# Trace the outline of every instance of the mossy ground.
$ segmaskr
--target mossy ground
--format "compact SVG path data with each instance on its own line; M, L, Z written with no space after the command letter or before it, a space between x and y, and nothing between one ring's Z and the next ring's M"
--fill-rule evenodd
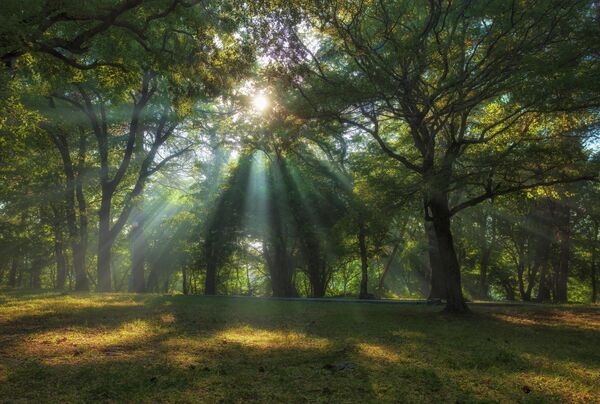
M8 293L0 293L0 402L250 402L600 402L600 308L596 306L499 306L473 305L473 315L456 317L442 314L436 306L336 303L240 299L220 297L105 294Z

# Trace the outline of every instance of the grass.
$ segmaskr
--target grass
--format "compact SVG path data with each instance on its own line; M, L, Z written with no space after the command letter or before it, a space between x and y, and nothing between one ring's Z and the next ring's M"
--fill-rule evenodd
M600 309L596 306L474 306L472 315L457 318L439 313L439 307L235 299L219 297L104 294L5 293L0 293L0 402L247 402L600 402Z

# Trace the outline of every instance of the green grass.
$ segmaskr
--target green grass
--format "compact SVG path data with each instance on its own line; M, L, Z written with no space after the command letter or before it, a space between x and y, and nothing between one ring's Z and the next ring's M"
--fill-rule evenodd
M122 402L484 402L600 402L600 308L589 306L475 306L473 315L456 317L440 314L440 307L257 300L203 297L113 294L67 295L0 293L0 402Z

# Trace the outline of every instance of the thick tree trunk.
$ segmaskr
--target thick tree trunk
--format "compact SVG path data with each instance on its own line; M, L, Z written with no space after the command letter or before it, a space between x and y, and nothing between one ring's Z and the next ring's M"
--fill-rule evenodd
M312 297L324 297L326 292L327 286L327 270L326 265L320 257L315 254L315 256L311 258L307 264L307 272L310 284L310 292Z
M446 311L456 313L463 313L469 311L462 293L462 289L460 268L454 245L450 222L450 213L448 205L447 195L443 194L434 194L429 203L433 225L437 242L439 254L444 270L446 290Z
M132 228L130 233L130 237L132 260L132 276L131 291L137 293L145 293L145 250L144 221L145 221L143 208L138 204L132 213Z
M304 229L301 233L303 251L302 251L304 260L306 264L306 272L310 285L310 295L313 297L323 297L326 292L329 276L328 277L327 263L321 251L319 240L317 235Z
M110 230L110 199L103 196L99 213L98 253L97 254L97 269L98 285L97 290L101 292L111 292L111 271L110 266L112 245L113 241Z
M294 268L292 260L282 239L278 242L274 242L270 249L265 248L264 254L271 280L271 284L273 296L278 297L297 297L298 293L294 284Z
M368 259L366 241L366 233L364 225L361 222L359 230L358 238L361 262L361 279L359 299L369 299L368 286Z
M441 260L435 231L433 223L429 221L426 221L424 226L428 241L428 254L431 273L430 282L430 289L428 299L446 299L447 297L445 275Z
M87 236L86 241L78 243L72 245L73 253L73 267L75 274L75 291L89 291L89 284L86 267L85 260L85 255L87 244Z
M210 259L207 263L207 268L205 282L205 286L204 295L216 295L216 283L217 263Z

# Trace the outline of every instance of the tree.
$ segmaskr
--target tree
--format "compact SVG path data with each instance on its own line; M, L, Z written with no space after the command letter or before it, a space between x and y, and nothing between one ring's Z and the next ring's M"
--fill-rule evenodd
M317 52L300 44L304 58L287 70L290 82L314 108L316 116L322 119L329 117L370 134L377 142L386 156L401 163L420 177L426 221L431 222L443 269L448 311L462 312L467 310L462 293L461 276L450 223L453 216L463 210L496 196L543 185L587 179L594 176L577 170L573 160L568 171L557 167L532 175L525 164L533 155L523 156L522 151L542 137L552 141L565 131L547 133L547 128L535 125L541 111L581 108L590 104L542 102L541 92L523 93L521 89L542 84L541 65L552 57L557 58L553 69L562 73L573 69L574 60L584 60L591 52L584 37L592 21L586 18L589 4L556 2L529 4L508 3L500 1L485 5L468 2L430 1L427 6L405 1L366 3L337 1L328 3L312 2L304 7L314 28L311 35L319 35L321 46ZM585 120L573 121L575 127L587 127ZM291 38L301 42L302 35L293 30ZM581 48L572 44L580 39ZM488 156L492 146L495 156ZM508 159L513 165L506 167Z

